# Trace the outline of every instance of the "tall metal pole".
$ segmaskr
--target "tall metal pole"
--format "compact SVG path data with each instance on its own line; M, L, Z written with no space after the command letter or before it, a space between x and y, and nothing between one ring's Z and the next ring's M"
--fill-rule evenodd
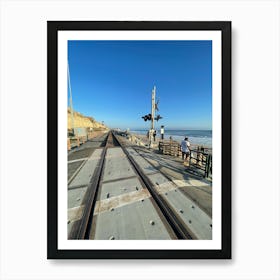
M156 88L155 85L152 91L152 96L151 113L151 127L149 135L149 140L150 148L152 144L152 140L154 129L154 121L155 105L155 100Z
M151 119L151 129L154 130L154 122L155 106L155 100L156 88L155 85L152 91L152 103L151 116L152 114Z
M69 66L69 62L67 60L68 79L68 81L70 96L70 103L71 119L71 124L73 133L74 135L74 117L73 108L72 93L71 85L70 76Z

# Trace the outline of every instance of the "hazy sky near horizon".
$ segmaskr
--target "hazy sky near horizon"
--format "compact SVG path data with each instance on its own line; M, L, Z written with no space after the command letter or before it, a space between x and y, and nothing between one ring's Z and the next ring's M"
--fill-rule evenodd
M150 121L145 122L141 117L151 112L151 95L153 87L156 86L156 100L159 100L159 114L164 118L155 123L157 129L162 125L167 129L212 129L212 41L68 41L68 57L74 110L87 116L91 116L98 121L102 121L111 128L149 129ZM68 88L68 101L69 99L69 86Z

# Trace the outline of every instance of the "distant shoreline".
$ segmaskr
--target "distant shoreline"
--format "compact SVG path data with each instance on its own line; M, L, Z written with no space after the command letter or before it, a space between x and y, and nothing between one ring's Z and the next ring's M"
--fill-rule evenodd
M202 146L205 148L212 148L212 130L165 130L164 136L164 140L170 140L170 137L172 137L172 140L177 142L180 143L185 138L183 137L188 137L191 146L197 148L198 146ZM139 137L143 140L143 139L147 139L147 131L149 130L130 130L129 133ZM161 139L160 129L158 129L157 132L156 139L161 141L160 137Z
M138 139L138 142L141 141L143 145L149 145L149 141L147 137L148 136L146 136L142 134L138 134L131 132L130 131L130 135L132 135ZM207 146L192 142L190 142L191 146L191 149L197 149L197 147L201 147L202 146L207 149L212 149L212 147ZM152 143L158 145L159 141L161 141L160 135L159 137L156 137L156 141ZM180 144L183 139L181 141L174 139L172 139L173 142L176 142ZM169 138L166 138L163 140L167 142L171 140L169 139Z

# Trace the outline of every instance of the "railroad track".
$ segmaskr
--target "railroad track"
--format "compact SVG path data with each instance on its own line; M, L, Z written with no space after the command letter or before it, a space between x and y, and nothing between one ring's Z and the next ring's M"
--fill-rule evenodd
M93 175L85 193L79 212L79 219L75 220L71 228L68 239L122 239L121 236L128 236L128 239L212 239L212 221L203 211L183 194L178 187L158 171L151 167L145 159L138 154L132 147L126 147L122 138L111 132L108 135L105 147L99 152L100 156ZM111 168L117 164L122 168ZM137 219L142 223L142 227L139 226ZM141 234L137 235L139 231L143 231ZM118 187L119 185L128 187ZM145 216L153 217L151 219ZM144 238L140 238L143 234Z

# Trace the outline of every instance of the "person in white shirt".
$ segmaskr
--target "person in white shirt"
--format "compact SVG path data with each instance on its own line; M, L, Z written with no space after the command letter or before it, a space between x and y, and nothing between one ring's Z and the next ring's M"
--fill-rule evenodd
M182 158L184 161L187 160L190 154L190 142L188 141L188 137L185 137L184 141L183 139L181 143Z
M160 131L161 135L161 139L163 140L164 138L164 127L162 124Z

